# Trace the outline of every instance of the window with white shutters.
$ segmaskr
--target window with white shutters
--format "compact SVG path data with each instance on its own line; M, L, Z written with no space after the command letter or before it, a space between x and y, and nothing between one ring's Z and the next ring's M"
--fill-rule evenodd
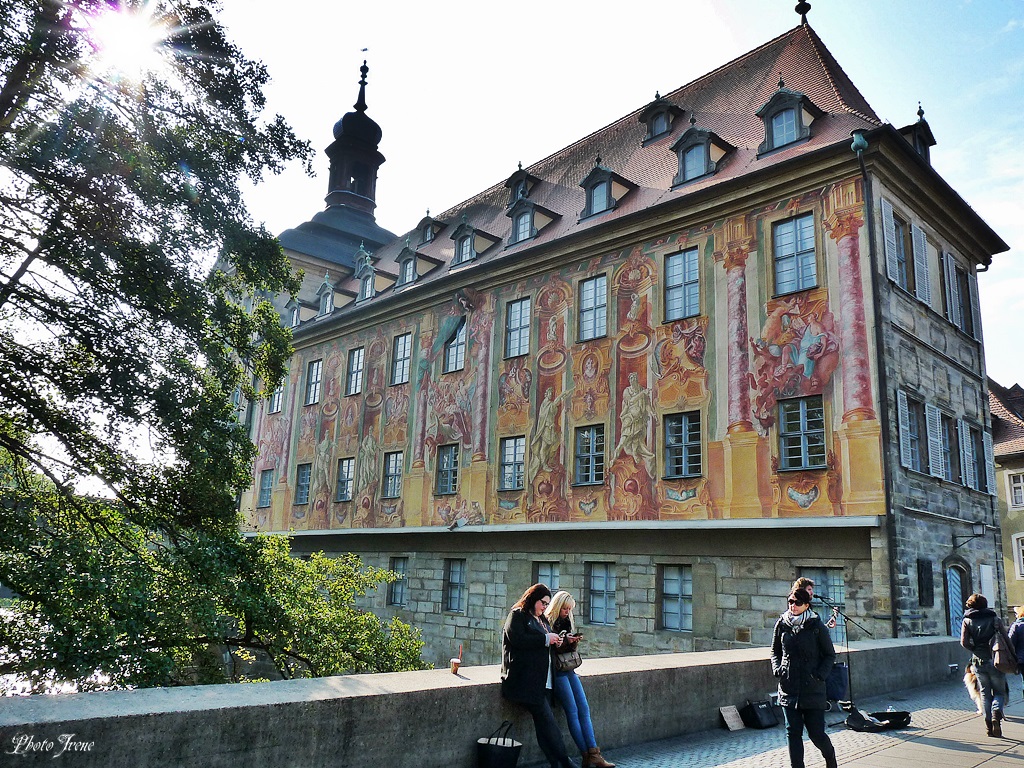
M929 403L924 404L928 449L928 470L930 475L941 478L945 475L944 468L943 449L941 433L942 429L941 410Z

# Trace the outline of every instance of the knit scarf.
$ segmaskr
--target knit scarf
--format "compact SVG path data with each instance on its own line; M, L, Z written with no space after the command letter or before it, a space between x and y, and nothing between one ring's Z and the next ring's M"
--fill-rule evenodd
M798 634L811 616L817 616L810 608L799 614L795 614L788 610L781 614L781 619L786 625L790 627L793 634Z

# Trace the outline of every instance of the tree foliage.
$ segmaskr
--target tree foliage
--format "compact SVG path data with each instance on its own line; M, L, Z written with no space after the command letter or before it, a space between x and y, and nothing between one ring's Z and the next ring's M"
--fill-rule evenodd
M258 180L294 158L309 163L309 146L297 139L281 117L263 118L266 70L240 53L214 19L215 1L0 0L0 467L0 582L20 595L0 625L0 673L32 674L38 681L89 680L97 671L115 685L150 685L223 679L210 651L225 646L266 652L285 676L418 666L418 639L405 626L382 627L376 618L353 609L354 597L385 577L384 572L362 569L356 560L292 559L285 541L239 535L235 496L249 481L254 449L231 403L232 392L258 398L254 382L278 382L291 352L289 335L265 296L298 289L277 241L249 219L240 192L240 178ZM147 11L169 30L160 47L165 66L133 76L97 67L102 52L90 19L122 6L129 12ZM228 272L209 269L216 257Z

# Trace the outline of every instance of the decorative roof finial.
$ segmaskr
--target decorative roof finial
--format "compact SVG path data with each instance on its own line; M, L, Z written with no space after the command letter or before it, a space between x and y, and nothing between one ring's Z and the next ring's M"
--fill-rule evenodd
M595 166L600 166L602 161L601 155L599 154L598 154L595 159Z
M518 163L518 170L522 171L522 164L520 160Z
M785 86L784 81L780 72L780 78L778 84L778 89L780 90L784 89Z
M811 3L802 0L795 5L795 10L801 17L801 24L807 24L807 19L806 17L811 8Z
M924 111L920 101L919 102L919 107L917 113L919 120L923 121L924 119Z
M429 218L430 216L430 210L428 207L426 210L426 217Z
M410 237L407 236L405 240L405 248L408 249L410 248Z
M657 101L661 99L660 92L656 90L655 99L655 101Z
M368 72L368 67L365 59L361 68L360 66L361 77L359 81L360 88L358 98L356 104L353 105L355 109L361 112L366 112L367 106L365 99L366 76Z
M691 126L695 126L696 122L695 113L691 111L690 124Z

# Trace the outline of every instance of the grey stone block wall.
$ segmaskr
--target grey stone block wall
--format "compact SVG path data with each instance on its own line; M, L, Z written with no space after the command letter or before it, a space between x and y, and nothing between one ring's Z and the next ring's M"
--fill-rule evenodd
M637 551L642 545L620 536L618 553L599 537L581 537L574 552L502 552L499 545L510 543L488 533L441 537L437 543L463 543L464 549L368 550L361 554L366 563L386 568L392 556L408 557L406 606L387 606L385 588L363 599L363 606L386 618L396 615L421 630L425 643L424 660L437 667L445 666L461 645L464 665L500 663L500 629L511 606L533 581L535 562L559 562L559 588L570 591L577 600L577 620L585 638L582 652L591 658L767 646L789 590L801 567L843 568L848 612L871 629L879 628L873 620L871 542L878 532L872 529L832 532L811 529L800 535L796 546L784 544L793 534L760 534L761 550L747 556L692 554L681 551L685 534L674 532L658 537L656 545L642 535L643 546L652 551ZM693 577L693 631L675 631L659 627L659 565L690 565ZM617 616L614 625L592 625L587 619L586 573L589 562L613 562L615 567ZM465 613L442 610L445 558L466 559L468 577ZM718 533L720 542L731 542L738 534ZM375 547L388 547L387 537L376 536ZM877 637L885 637L888 623L882 621ZM851 639L865 636L851 626Z

